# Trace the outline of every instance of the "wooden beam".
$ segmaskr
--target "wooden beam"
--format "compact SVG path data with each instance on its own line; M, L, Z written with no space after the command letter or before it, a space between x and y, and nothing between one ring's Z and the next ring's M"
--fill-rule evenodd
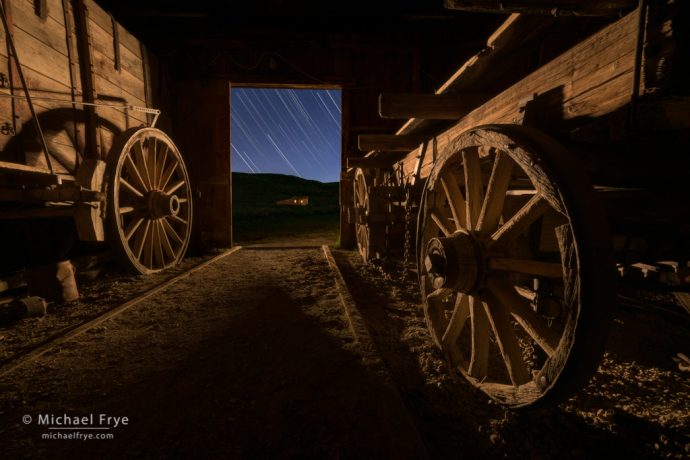
M631 0L611 0L603 2L588 0L569 0L565 1L543 0L517 1L489 0L470 1L460 0L445 0L444 5L447 9L477 12L502 13L518 13L559 16L599 16L616 17L633 8L638 2Z
M347 168L360 168L364 169L381 168L387 168L406 157L406 152L383 152L377 154L365 156L366 157L348 158L347 161Z
M465 94L455 93L433 94L422 94L412 93L390 94L383 93L379 97L379 115L383 118L395 118L399 119L412 118L444 120L456 120L466 115L472 110L487 101L491 96L486 94Z
M358 135L358 144L359 150L364 151L380 150L381 151L397 151L408 152L419 147L419 145L429 138L425 136L413 135L369 134L371 135Z
M554 18L516 14L509 16L506 20L488 39L484 48L465 62L435 93L440 94L461 92L480 87L490 87L497 78L502 78L506 73L502 66L509 61L521 59L529 53L534 44L558 20ZM397 134L407 134L423 129L430 124L439 122L428 120L411 118L397 132Z

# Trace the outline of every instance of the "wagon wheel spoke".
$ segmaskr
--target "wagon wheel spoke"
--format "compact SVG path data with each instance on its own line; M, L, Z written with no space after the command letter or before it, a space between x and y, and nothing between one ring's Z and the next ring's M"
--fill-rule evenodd
M125 230L125 237L128 242L132 237L135 233L145 221L145 216L137 216L131 221Z
M143 181L146 187L146 190L153 190L152 181L147 161L146 154L144 153L141 141L136 141L132 147L134 157L134 161Z
M125 157L125 167L127 171L132 179L137 189L142 193L146 193L149 189L140 172L138 168L134 162L129 154Z
M483 305L493 332L507 371L513 385L518 386L526 383L530 381L530 374L522 357L522 352L518 342L517 337L510 322L510 313L506 307L489 293L485 296L486 300Z
M133 195L138 198L143 198L144 194L138 190L131 184L128 181L121 177L119 180L120 185L124 187L127 190Z
M183 243L183 241L181 237L175 230L168 221L166 217L162 221L162 223L163 227L167 234L171 237L178 243Z
M169 259L173 260L177 257L174 250L167 232L165 230L163 222L158 222L159 230L162 246L165 252Z
M546 199L540 194L536 194L502 226L491 235L487 244L487 249L498 250L504 249L532 224L550 209L550 205Z
M469 374L475 378L480 379L486 378L488 371L489 343L489 324L487 316L480 299L471 295L469 298L469 305L471 328L471 357L468 370Z
M452 314L447 327L444 332L441 340L443 344L450 347L453 346L458 339L465 325L467 320L470 316L469 301L469 297L463 293L458 293Z
M448 323L447 319L446 319L443 305L444 301L454 292L449 289L442 288L434 291L427 295L425 299L425 305L427 305L429 318L432 324L436 337L440 338L447 327Z
M165 171L168 160L169 154L169 150L168 146L164 144L161 148L159 152L159 160L157 169L158 173L157 182L157 186L159 190L162 188L163 175Z
M151 223L151 220L145 220L143 226L140 225L137 234L133 248L133 252L137 259L141 258L148 235Z
M147 166L149 170L151 181L151 185L152 189L156 189L157 185L157 144L155 138L151 137L151 138L146 139L146 151L145 151L147 162Z
M492 172L488 184L481 211L476 228L481 236L486 236L496 229L503 210L506 193L510 184L513 162L509 155L501 151L497 151L495 157Z
M184 225L187 225L188 223L189 222L178 215L172 215L170 216L169 216L165 219L169 218L175 221Z
M444 216L442 210L435 208L430 211L430 215L432 220L445 236L449 236L454 232L449 229L447 225L448 219Z
M162 173L161 178L159 182L159 189L165 189L171 178L178 167L180 163L173 157L171 160L170 164Z
M135 207L131 206L122 206L124 207L120 207L118 210L121 215L123 214L127 214L133 212L135 209Z
M496 301L509 310L516 321L544 351L549 357L553 356L560 340L560 335L556 330L549 327L542 317L537 314L531 307L529 301L519 294L509 282L505 278L495 277L491 277L487 282L487 287L495 297Z
M149 231L147 232L146 239L144 243L143 252L143 257L142 261L145 266L150 269L153 269L154 240L155 226L153 220L148 221L149 225Z
M165 191L166 194L172 194L174 193L181 187L186 184L185 180L180 180L178 181L173 184L167 189Z
M466 203L456 179L452 172L448 171L446 173L441 175L440 178L441 184L445 194L455 223L456 229L467 227L466 214Z
M538 277L557 278L562 278L563 274L563 269L561 263L544 262L532 260L501 258L490 258L488 262L488 269L533 275Z
M162 232L160 220L154 220L154 236L153 240L154 252L154 258L157 263L159 267L165 266L165 261L162 237Z
M467 363L462 354L458 342L460 335L470 317L469 304L469 297L460 293L457 296L453 311L440 341L452 366L456 367L458 366L467 367Z
M479 157L477 152L470 152L463 149L462 156L464 167L464 173L466 193L466 220L467 228L472 230L476 228L483 201L483 187Z

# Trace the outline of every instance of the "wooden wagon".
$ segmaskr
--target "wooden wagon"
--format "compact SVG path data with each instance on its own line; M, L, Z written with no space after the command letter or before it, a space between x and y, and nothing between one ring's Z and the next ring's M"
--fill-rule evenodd
M178 263L185 253L190 237L192 206L188 174L182 156L170 138L155 126L160 112L151 108L151 79L146 48L92 0L49 0L45 1L13 0L0 3L2 22L0 39L0 221L73 217L80 241L107 241L127 267L139 273L154 272Z
M378 108L381 116L410 118L396 134L361 139L371 153L350 162L355 180L354 214L369 213L356 219L360 248L379 230L371 222L386 221L385 213L372 204L379 184L364 180L401 170L403 181L416 176L424 185L417 202L416 258L425 316L431 335L453 369L495 400L512 407L530 407L558 402L580 388L596 369L604 350L618 285L687 292L690 281L690 181L690 114L687 23L690 17L687 3L669 1L615 2L559 1L513 2L445 0L447 8L513 13L489 39L484 50L469 60L434 94L381 95ZM396 151L418 144L401 155Z

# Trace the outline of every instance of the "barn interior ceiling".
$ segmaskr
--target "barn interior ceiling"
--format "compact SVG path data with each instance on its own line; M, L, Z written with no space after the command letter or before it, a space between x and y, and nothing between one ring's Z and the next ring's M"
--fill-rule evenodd
M356 61L363 63L369 58L380 61L383 53L386 61L411 58L409 67L414 89L427 92L441 85L453 70L468 57L482 49L487 36L505 19L506 15L461 12L445 9L442 1L365 2L358 1L334 3L309 0L264 0L248 2L184 1L146 0L142 1L98 0L99 4L136 35L157 55L177 62L177 72L208 76L226 76L235 81L257 83L335 84L345 87L360 87L373 84L370 79L357 79ZM415 67L419 68L418 75L413 75Z

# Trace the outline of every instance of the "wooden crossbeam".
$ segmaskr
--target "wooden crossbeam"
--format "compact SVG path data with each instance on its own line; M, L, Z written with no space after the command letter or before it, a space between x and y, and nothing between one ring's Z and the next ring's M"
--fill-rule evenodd
M424 136L416 135L401 135L379 134L372 134L368 135L358 135L358 146L360 150L365 151L379 150L382 151L397 151L408 152L419 147L421 143L428 139Z
M384 93L379 96L379 115L383 118L391 118L400 119L411 118L445 120L456 120L466 115L472 110L487 101L492 96L485 94L468 94L454 93L432 94L406 93L390 94Z
M406 157L406 152L381 152L376 154L363 157L353 158L347 158L347 164L348 168L360 168L364 169L387 168Z
M445 0L444 5L447 9L477 12L504 13L517 13L562 16L599 16L616 17L633 8L638 2L631 0L610 0L603 2L592 0L569 0L565 1L543 0L517 1L489 0L470 1L462 0Z

